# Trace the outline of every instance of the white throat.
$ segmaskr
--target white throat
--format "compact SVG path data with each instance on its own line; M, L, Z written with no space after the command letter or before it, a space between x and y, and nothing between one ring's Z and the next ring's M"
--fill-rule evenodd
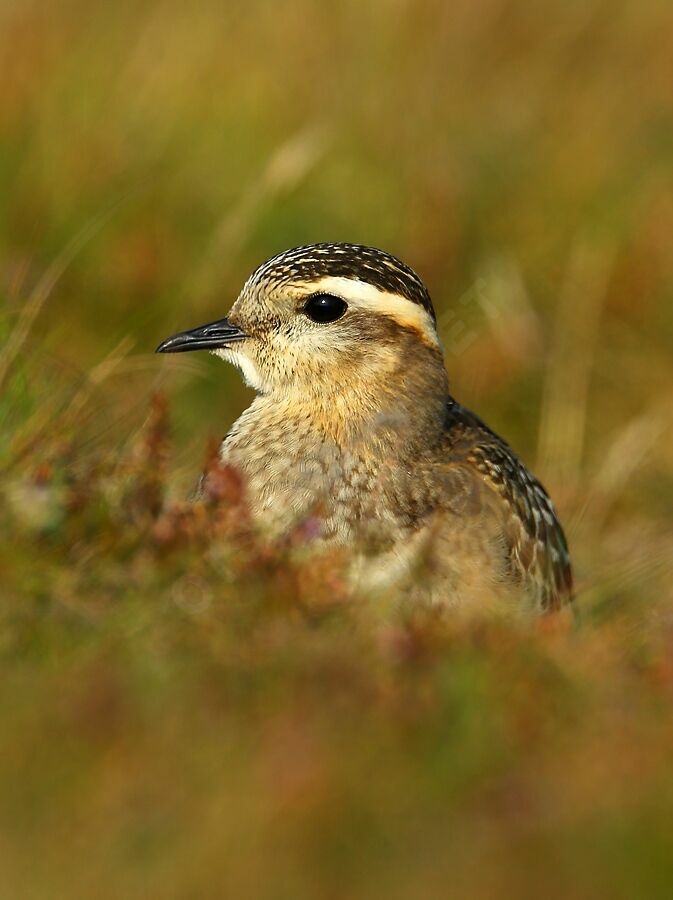
M238 350L231 348L220 348L212 352L221 359L234 365L241 371L244 380L247 385L258 393L262 394L267 392L260 374L254 363L250 359L247 355Z

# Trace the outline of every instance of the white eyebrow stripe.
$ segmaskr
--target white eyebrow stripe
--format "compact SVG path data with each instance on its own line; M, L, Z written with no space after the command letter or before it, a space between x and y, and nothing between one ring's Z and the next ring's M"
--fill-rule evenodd
M412 328L420 333L422 337L434 345L439 346L439 341L434 323L428 312L420 305L399 294L382 290L367 282L340 276L326 276L322 278L297 284L305 294L330 293L340 297L355 309L364 310L388 316L403 326Z

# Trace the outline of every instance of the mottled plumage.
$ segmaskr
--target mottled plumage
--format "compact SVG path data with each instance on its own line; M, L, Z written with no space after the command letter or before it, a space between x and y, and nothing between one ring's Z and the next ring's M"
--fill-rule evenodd
M504 505L505 530L509 572L512 578L523 586L530 584L542 609L555 609L572 595L572 575L567 542L550 498L542 485L529 471L504 440L489 428L477 416L450 399L447 414L446 431L449 444L448 455L455 459L462 456L499 495Z
M554 610L571 598L572 582L567 543L548 495L507 444L476 416L449 397L447 379L430 296L419 277L406 265L383 251L351 244L318 244L287 251L262 264L248 279L228 318L172 337L158 348L170 352L206 348L239 366L257 396L223 440L221 458L242 470L252 511L262 527L279 534L310 516L318 523L321 540L348 547L354 559L353 578L370 591L395 589L409 598L465 607L526 603L539 611Z

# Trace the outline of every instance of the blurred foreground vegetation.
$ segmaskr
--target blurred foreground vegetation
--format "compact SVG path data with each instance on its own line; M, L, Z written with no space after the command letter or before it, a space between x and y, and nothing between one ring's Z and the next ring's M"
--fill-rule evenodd
M61 2L0 4L0 898L12 898L489 898L670 898L673 891L673 453L673 102L672 9L668 3L481 0L264 4ZM216 469L206 503L184 501L221 434L250 399L238 376L213 359L152 357L163 336L225 314L248 272L265 257L294 244L326 239L361 241L395 251L423 275L436 302L454 393L502 432L549 486L567 527L579 585L580 629L545 620L530 628L406 609L387 615L347 593L338 556L315 558L301 529L272 547L254 535L236 475Z

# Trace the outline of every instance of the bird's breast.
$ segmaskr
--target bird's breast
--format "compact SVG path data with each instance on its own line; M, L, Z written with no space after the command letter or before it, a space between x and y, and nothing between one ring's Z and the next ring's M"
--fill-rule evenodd
M275 533L283 532L314 516L323 539L344 543L351 541L391 544L403 536L409 516L401 499L399 485L399 465L396 453L379 442L355 441L347 447L329 438L303 416L289 422L286 417L275 415L261 416L251 407L237 422L222 444L221 459L232 464L243 473L252 514L262 526Z

